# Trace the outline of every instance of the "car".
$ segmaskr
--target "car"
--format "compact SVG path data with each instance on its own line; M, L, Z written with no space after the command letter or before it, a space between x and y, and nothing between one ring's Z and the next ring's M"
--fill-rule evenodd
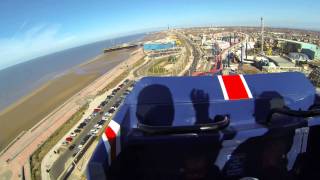
M124 87L124 84L120 84L119 87L120 88Z
M123 82L127 83L131 80L127 79Z
M92 119L93 118L97 115L97 114L98 113L93 113L90 115Z
M107 102L106 101L102 101L100 105L101 106L105 106Z
M101 107L99 106L96 108L95 108L93 112L97 114L98 113L101 111Z
M69 136L67 137L66 137L65 141L70 143L71 142L73 141L73 138Z
M73 132L71 132L70 136L73 137L77 136L77 134Z
M92 135L92 133L96 132L96 129L93 129L93 131L89 131L91 132L83 138L80 144L84 145Z
M68 149L71 151L72 150L75 148L75 144L71 144L73 145L70 145Z
M74 133L80 133L81 131L81 129L78 129L78 128L74 130Z
M117 90L118 91L122 88L118 87Z
M85 126L86 126L86 123L83 122L79 124L78 128L81 129Z
M69 143L70 142L64 141L63 140L62 145L67 146Z
M98 125L97 128L97 130L102 128L102 125Z
M78 149L82 149L83 147L82 143L81 145L80 143L78 146Z
M97 122L97 124L102 125L106 122L105 120L101 119L101 120Z
M86 126L88 124L84 122L83 122L79 124L82 126Z
M98 129L94 130L96 131L90 132L90 135L94 136L95 135L100 131Z
M111 114L113 113L107 112L103 115L106 117L109 117L113 115Z
M97 128L99 125L100 124L96 124L95 123L94 128Z
M102 120L106 121L104 120L107 120L107 118L108 117L104 116L103 115Z
M108 99L108 100L112 98L113 96L112 95L108 95L106 99Z
M75 157L78 153L80 151L77 151L73 153L72 156L73 157Z

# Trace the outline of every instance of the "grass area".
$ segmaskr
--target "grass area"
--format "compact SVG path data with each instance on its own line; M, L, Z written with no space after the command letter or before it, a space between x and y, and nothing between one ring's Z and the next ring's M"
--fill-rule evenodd
M168 70L167 70L163 67L170 62L168 62L168 57L164 57L164 58L153 60L151 60L156 62L153 64L151 63L153 62L150 62L152 65L147 71L148 71L148 74L157 75L161 74L168 73Z
M89 105L88 103L83 106L74 114L72 116L68 121L51 135L36 151L32 154L30 158L31 174L31 178L35 180L41 179L41 163L44 157L52 148L66 133L68 131L81 119L84 113L87 109L88 109Z

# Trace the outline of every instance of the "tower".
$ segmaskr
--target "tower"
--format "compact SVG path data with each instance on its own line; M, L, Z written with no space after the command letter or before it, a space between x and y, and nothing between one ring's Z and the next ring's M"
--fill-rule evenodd
M264 26L263 17L261 17L261 52L262 56L264 53L263 49L264 43Z

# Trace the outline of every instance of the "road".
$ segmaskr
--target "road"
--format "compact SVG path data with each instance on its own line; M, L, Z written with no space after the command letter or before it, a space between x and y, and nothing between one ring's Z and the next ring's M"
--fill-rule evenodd
M75 144L75 148L73 150L69 150L68 147L70 146L66 146L60 145L65 148L65 150L54 163L51 168L50 172L50 178L53 179L57 179L64 170L68 168L64 166L69 165L68 161L69 161L73 158L72 156L77 150L78 145L80 144L82 140L90 131L97 122L102 119L102 115L99 114L94 118L89 121L89 122L76 137L73 141L72 145L73 144ZM107 112L120 98L120 97L124 92L133 82L131 81L128 83L116 93L114 97L110 99L108 103L102 108L103 112ZM103 128L99 129L102 130ZM112 113L115 114L115 113L116 112ZM107 123L108 122L104 123L107 124Z
M184 38L189 45L192 49L193 54L194 58L192 63L189 69L184 75L187 76L190 74L190 75L197 70L197 65L200 59L200 52L199 54L198 50L188 38Z

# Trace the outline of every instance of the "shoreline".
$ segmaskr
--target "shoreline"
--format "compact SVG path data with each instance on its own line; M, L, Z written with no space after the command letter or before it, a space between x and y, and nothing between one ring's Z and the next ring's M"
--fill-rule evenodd
M87 86L82 89L67 100L64 104L60 104L60 106L43 119L44 122L39 125L39 127L35 128L33 132L28 131L10 147L0 157L0 178L7 173L10 173L10 178L19 177L21 174L21 168L24 169L29 167L29 161L30 155L34 153L56 130L65 124L74 113L77 112L81 105L77 103L78 100L85 99L89 97L92 97L114 80L121 74L126 71L126 65L132 66L144 56L143 51L139 48L130 53L130 55L124 62L120 63L105 73ZM30 178L28 174L30 172L27 172L27 179ZM132 53L137 52L139 53Z
M132 49L134 50L117 51L107 54L100 54L72 68L58 76L48 81L25 96L24 96L0 112L0 122L5 125L2 132L6 136L0 140L0 152L10 144L12 140L16 139L18 134L23 131L28 131L39 122L56 108L65 103L72 95L77 93L89 85L104 74L123 62L130 57L131 53L138 49ZM84 69L85 73L83 74L75 72L79 69ZM34 115L29 115L26 113L36 111ZM45 94L47 94L54 97L46 97ZM103 69L104 73L100 73L101 69ZM24 115L25 113L28 119L25 119ZM5 130L11 131L8 134ZM34 103L33 103L34 99L38 100ZM68 83L72 84L75 86L68 85ZM42 99L49 99L47 101ZM29 112L25 109L31 110ZM60 84L62 87L59 88Z
M81 67L79 66L84 66L95 61L99 58L105 54L102 54L104 53L100 54L87 60L88 61L82 62L82 63L75 66L68 70L62 72L56 75L50 79L46 82L45 82L38 87L33 90L29 93L28 93L6 107L1 110L0 111L0 116L8 111L13 108L17 106L27 99L31 97L41 90L48 86L53 81L56 79L60 78L65 75L75 70L75 69ZM1 152L1 148L0 150Z

